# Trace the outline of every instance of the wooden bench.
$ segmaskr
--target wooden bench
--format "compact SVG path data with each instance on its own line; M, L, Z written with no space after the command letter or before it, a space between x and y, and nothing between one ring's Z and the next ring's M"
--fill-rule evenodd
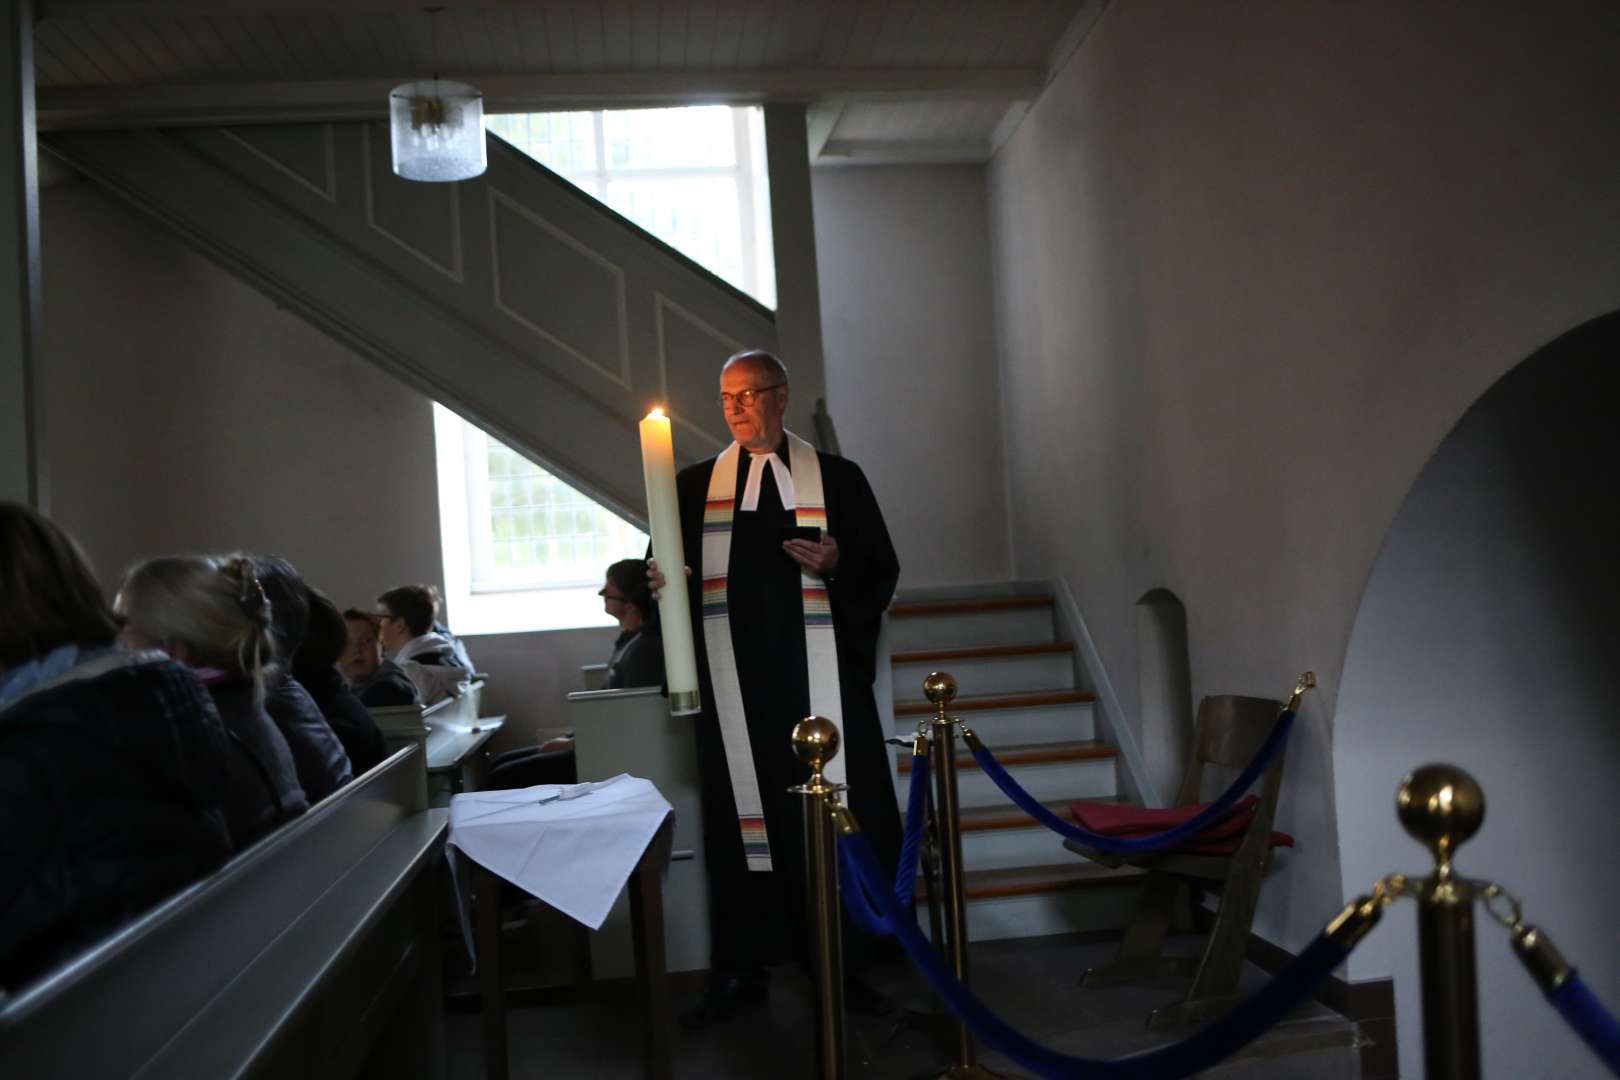
M481 697L487 679L478 675L461 695L426 706L415 705L375 707L368 710L382 733L387 748L391 751L407 745L418 745L423 749L424 789L431 804L438 806L448 805L449 797L461 791L478 789L483 775L484 747L504 723L504 717L480 717Z
M421 749L410 745L233 859L214 875L189 887L91 949L0 1004L0 1072L17 1078L156 1077L305 1077L338 1080L363 1074L439 1078L445 1071L438 921L430 866L442 851L448 812L426 808L420 791Z

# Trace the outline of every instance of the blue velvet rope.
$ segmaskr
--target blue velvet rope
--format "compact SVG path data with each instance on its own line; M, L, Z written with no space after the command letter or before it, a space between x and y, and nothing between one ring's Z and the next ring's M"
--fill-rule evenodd
M1297 1008L1348 954L1350 947L1323 933L1265 987L1214 1022L1177 1043L1117 1059L1083 1059L1060 1054L1025 1037L986 1008L947 970L943 960L885 888L881 871L864 836L857 831L840 838L841 860L852 879L843 891L846 898L863 891L876 899L882 914L914 962L942 1000L987 1045L1047 1080L1169 1080L1205 1069L1225 1059Z
M1143 837L1125 838L1096 833L1062 819L1029 794L1007 772L986 746L970 744L970 749L983 771L1009 798L1036 821L1064 837L1100 851L1124 854L1154 851L1172 847L1204 831L1228 813L1247 790L1251 787L1286 741L1295 717L1295 711L1283 710L1256 755L1226 791L1192 818L1163 832Z
M908 794L906 830L901 848L899 872L892 891L896 901L903 912L911 910L926 818L926 798L928 790L928 759L926 755L913 755L910 787ZM843 873L842 888L847 913L859 929L874 936L888 936L895 933L894 925L874 908L872 900L867 896L862 880L846 866Z
M929 757L925 754L913 754L912 767L906 814L906 828L901 848L895 886L895 895L902 907L910 907L914 892L924 833L929 777Z
M1562 985L1546 994L1548 999L1563 1018L1605 1065L1613 1076L1620 1077L1620 1024L1590 990L1576 971L1571 970Z
M840 890L845 914L856 927L866 934L879 937L896 936L900 933L896 925L878 911L868 891L869 886L852 861L849 846L844 843L839 843L840 875Z

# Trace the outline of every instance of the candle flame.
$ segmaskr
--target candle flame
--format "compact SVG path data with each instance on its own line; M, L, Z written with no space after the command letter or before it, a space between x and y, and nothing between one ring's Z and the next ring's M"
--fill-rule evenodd
M663 407L659 406L653 408L646 417L646 419L661 419L665 417Z

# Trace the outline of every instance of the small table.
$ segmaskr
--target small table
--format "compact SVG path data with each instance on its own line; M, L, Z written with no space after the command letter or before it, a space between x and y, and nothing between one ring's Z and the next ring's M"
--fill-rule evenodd
M662 887L662 851L667 848L674 823L672 815L664 820L625 885L629 893L639 1009L643 1027L644 1076L651 1080L672 1080L672 1062L670 1032L672 1024L666 966ZM483 1019L486 1074L489 1080L507 1080L509 1073L508 1043L501 964L499 898L502 878L470 859L477 900L475 922Z

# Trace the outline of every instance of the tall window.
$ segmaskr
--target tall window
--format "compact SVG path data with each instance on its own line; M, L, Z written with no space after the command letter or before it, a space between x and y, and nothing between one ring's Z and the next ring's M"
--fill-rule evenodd
M776 301L764 144L763 112L757 107L706 106L662 109L493 115L486 122L489 130L726 281L773 309Z
M459 633L476 634L564 628L611 624L597 595L607 565L622 558L641 558L647 548L647 534L541 467L437 403L434 408L439 477L441 532L445 565L445 595L453 628Z

